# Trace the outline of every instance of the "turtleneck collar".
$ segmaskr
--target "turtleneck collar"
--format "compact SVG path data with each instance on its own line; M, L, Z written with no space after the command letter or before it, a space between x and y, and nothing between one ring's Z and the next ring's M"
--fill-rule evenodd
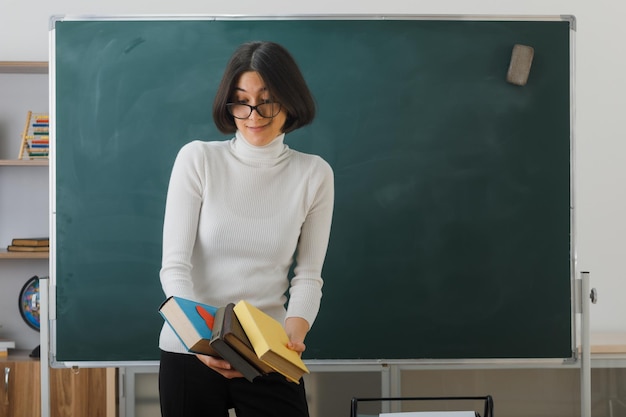
M282 156L288 151L289 147L284 144L284 133L276 137L273 141L266 145L262 146L254 146L248 142L240 131L237 131L235 137L231 141L231 147L234 153L239 156L244 158L248 158L256 160L274 160Z

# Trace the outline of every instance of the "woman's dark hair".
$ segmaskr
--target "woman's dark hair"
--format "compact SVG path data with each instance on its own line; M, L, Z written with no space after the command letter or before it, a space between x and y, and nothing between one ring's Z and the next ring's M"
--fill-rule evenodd
M234 133L237 129L233 116L228 113L226 104L233 100L235 88L240 76L245 72L254 71L259 73L273 100L279 102L287 113L287 117L282 132L287 133L312 122L315 116L315 105L314 100L298 66L291 54L283 47L277 43L256 41L243 44L234 52L227 65L224 74L217 90L213 105L213 118L218 129L223 133Z

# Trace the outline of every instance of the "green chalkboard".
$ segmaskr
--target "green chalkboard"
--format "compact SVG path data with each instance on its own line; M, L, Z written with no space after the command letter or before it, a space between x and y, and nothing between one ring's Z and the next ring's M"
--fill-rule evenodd
M162 226L167 185L174 158L181 145L194 139L226 140L213 126L211 108L213 96L227 59L239 43L251 40L274 40L292 51L313 91L319 110L315 124L288 135L285 142L292 148L321 155L332 165L336 178L336 204L329 250L323 273L325 281L321 312L307 340L306 359L397 359L566 358L572 356L572 300L573 260L571 188L571 20L492 19L359 18L208 19L58 19L53 27L54 173L54 265L53 273L55 362L138 362L158 360L157 339L162 322L156 310L163 298L159 280ZM527 85L518 87L505 81L514 44L532 45L535 55Z

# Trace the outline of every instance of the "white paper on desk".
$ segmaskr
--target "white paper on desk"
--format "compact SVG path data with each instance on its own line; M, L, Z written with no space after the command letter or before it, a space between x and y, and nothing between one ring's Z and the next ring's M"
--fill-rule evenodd
M379 414L379 417L475 417L476 413L473 411L430 411L428 412L409 412L387 413L383 413Z

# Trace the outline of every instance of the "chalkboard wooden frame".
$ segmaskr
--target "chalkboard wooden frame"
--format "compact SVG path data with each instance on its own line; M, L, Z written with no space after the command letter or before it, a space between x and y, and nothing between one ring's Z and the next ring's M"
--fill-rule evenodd
M89 366L149 363L158 359L157 339L161 322L156 310L162 298L158 276L164 192L175 153L182 144L192 139L221 140L210 120L210 97L228 56L239 42L263 37L284 43L297 59L320 105L315 125L289 135L285 143L296 149L322 155L336 170L337 203L328 257L324 269L325 289L321 312L307 340L306 360L410 362L423 359L456 360L572 358L575 336L573 303L574 245L571 171L574 19L569 17L355 16L226 17L56 17L51 28L52 179L51 346L52 364L80 363ZM533 45L536 53L527 86L515 86L504 81L514 43Z

